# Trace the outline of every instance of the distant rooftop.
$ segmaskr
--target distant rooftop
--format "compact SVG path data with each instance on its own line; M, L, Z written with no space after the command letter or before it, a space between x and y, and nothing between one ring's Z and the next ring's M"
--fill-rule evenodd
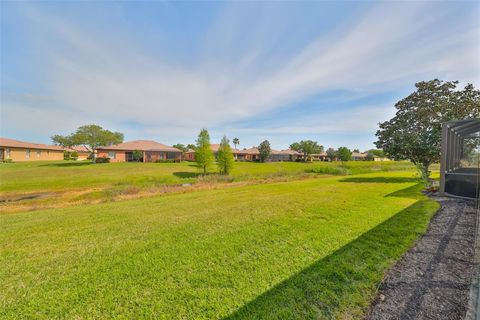
M62 151L65 149L59 146L58 146L42 144L21 141L13 139L5 138L0 138L0 146L2 147L23 148L30 149L51 150Z
M143 151L163 151L178 152L182 152L179 149L159 143L155 141L151 140L133 140L135 141L130 141L114 145L100 147L97 149L106 150L115 150L132 151L136 150Z

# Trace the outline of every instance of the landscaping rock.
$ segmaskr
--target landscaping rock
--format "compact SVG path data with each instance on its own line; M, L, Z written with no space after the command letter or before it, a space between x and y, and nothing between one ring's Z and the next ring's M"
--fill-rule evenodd
M428 230L389 272L379 288L378 296L372 303L367 319L375 320L396 319L408 320L419 319L463 319L467 311L471 281L474 268L474 249L476 212L473 202L448 198L437 198L441 205L440 209L431 220Z

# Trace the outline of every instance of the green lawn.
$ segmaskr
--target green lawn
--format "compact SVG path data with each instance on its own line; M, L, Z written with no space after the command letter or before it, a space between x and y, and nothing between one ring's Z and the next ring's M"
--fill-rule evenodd
M194 164L189 162L175 163L127 163L93 164L89 162L59 161L61 162L36 162L0 163L0 193L62 191L71 189L102 188L123 185L145 186L171 184L192 183L196 181L198 171ZM323 162L309 163L281 162L265 163L237 162L231 177L236 181L243 181L255 179L265 179L286 176L296 176L302 174L309 174L313 169L322 167L339 167L340 163L327 163ZM343 165L352 173L361 173L366 171L399 170L411 170L412 166L407 162L387 162L383 163L363 162L348 162ZM323 173L333 173L331 172L319 172ZM215 167L211 170L215 172Z
M404 253L424 230L438 205L418 193L421 187L413 171L393 172L382 171L368 174L250 185L133 200L9 214L0 217L0 318L30 318L103 319L107 318L202 319L276 319L361 318L387 268ZM26 164L1 167L1 191L54 189L82 185L113 183L126 179L141 180L151 177L170 183L192 179L186 173L184 178L175 172L196 172L195 168L183 163L174 165L156 164L121 164L70 166L45 166ZM308 168L302 163L260 164L242 163L237 166L234 178L276 175L279 167L290 166L287 172L306 172ZM355 164L349 171L360 170L361 164Z

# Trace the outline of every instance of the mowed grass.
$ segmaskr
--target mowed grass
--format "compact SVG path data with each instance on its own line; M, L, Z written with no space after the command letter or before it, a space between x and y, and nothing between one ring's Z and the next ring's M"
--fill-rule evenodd
M168 319L361 319L386 269L405 252L425 229L438 204L420 194L421 185L413 171L383 172L353 176L334 176L325 178L252 185L133 200L12 214L0 217L0 318L133 319L141 318ZM86 166L78 170L104 170ZM34 184L51 180L41 177ZM17 188L12 184L2 190ZM108 177L113 173L97 172Z
M196 182L199 172L195 164L190 162L174 163L123 163L93 164L87 161L61 161L57 162L38 162L0 163L0 193L4 193L62 191L75 189L106 188L120 185L137 186L148 186L190 183ZM323 172L320 168L335 168L340 166L350 173L360 173L376 171L412 170L412 165L407 162L347 162L343 164L337 162L333 163L319 162L312 163L282 162L263 163L237 162L230 177L235 181L245 181L255 179L266 179L278 177L298 176L302 174L321 173L329 174L334 173L329 171ZM216 166L211 168L212 173L216 173Z

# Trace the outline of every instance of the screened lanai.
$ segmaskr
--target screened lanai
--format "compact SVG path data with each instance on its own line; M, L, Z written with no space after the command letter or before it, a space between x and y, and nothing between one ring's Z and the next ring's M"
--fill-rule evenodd
M480 181L480 119L469 119L443 123L442 128L441 157L441 164L440 169L441 173L440 188L440 194L475 199L479 197Z

